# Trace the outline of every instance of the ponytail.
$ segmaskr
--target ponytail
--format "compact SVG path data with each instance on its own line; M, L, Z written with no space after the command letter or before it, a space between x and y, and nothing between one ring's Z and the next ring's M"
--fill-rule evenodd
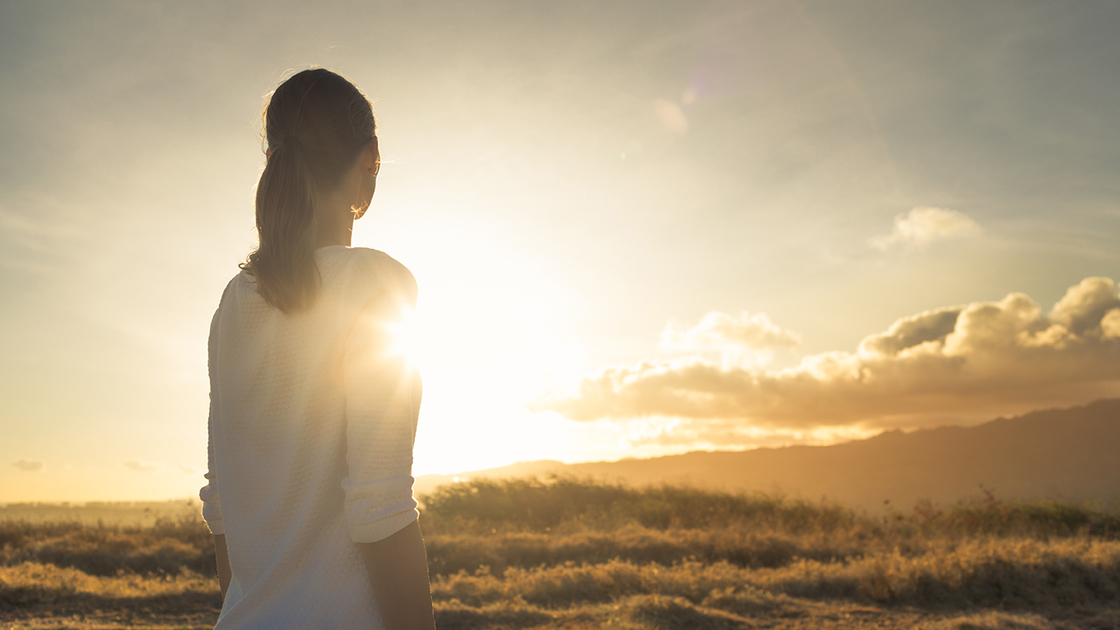
M268 143L267 160L257 188L255 203L259 246L240 267L255 277L258 292L268 304L287 314L299 312L311 306L315 299L320 281L315 255L317 240L316 205L323 193L337 186L362 149L375 135L376 129L371 104L348 80L327 70L319 68L301 72L288 79L274 92L264 110L264 131Z
M294 136L284 140L270 153L256 191L256 221L260 244L243 267L249 269L256 278L259 292L266 302L285 313L300 312L313 302L320 278L314 259L317 230L314 193L308 175L305 152L301 142Z

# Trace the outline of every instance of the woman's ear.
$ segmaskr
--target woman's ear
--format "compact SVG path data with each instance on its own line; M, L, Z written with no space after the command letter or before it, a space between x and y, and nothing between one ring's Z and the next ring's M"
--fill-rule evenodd
M377 137L375 135L369 142L367 146L367 171L371 174L375 176L378 174L380 163L380 157L378 141Z

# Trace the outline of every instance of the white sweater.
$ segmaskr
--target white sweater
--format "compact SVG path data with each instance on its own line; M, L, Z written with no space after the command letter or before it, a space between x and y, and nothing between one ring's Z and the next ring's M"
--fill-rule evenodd
M225 534L233 577L215 630L301 628L364 629L384 627L357 542L380 541L418 519L412 491L412 451L420 399L419 374L392 350L392 323L415 304L416 286L411 272L387 255L372 249L331 246L315 251L322 282L314 304L307 312L287 316L264 303L251 276L242 271L228 284L211 325L208 354L211 392L207 484L200 490L205 521L213 534Z

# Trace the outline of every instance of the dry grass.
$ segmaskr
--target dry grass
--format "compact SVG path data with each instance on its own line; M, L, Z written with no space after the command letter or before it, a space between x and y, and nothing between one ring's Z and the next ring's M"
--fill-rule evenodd
M797 561L779 568L749 569L722 562L687 561L669 566L614 560L598 564L567 564L530 569L509 568L500 576L484 568L470 575L465 572L435 579L432 593L437 600L454 600L478 606L519 598L545 608L562 608L584 603L602 603L633 595L667 595L698 603L736 599L742 592L751 610L776 606L787 597L817 600L843 600L873 604L910 605L936 609L990 607L1048 610L1106 603L1120 599L1120 542L1077 540L1056 541L1008 540L978 541L911 558L895 553L870 556L847 562Z
M149 576L132 573L126 573L118 577L102 577L89 575L79 570L45 564L26 562L18 565L0 568L0 582L3 586L3 598L6 603L17 606L30 604L64 602L69 600L118 599L169 599L197 595L212 596L215 583L214 579L185 570L178 575Z
M633 489L561 479L459 484L425 499L424 522L440 628L616 628L621 630L663 628L858 628L883 627L940 629L1120 627L1120 545L1116 516L1102 509L1058 504L1002 504L990 496L942 510L920 503L912 513L869 516L834 506L791 501L778 497L733 495L678 488ZM87 629L117 627L210 628L221 604L214 575L211 538L196 515L142 527L0 521L0 627L69 627Z
M25 562L33 562L77 569L90 575L109 576L125 573L147 574L164 573L175 574L185 570L209 575L216 571L212 537L196 513L174 519L159 519L152 526L88 524L78 521L37 523L21 520L0 521L0 564L8 566Z
M797 535L782 532L732 527L724 529L657 530L631 525L611 531L584 530L559 534L527 532L506 532L491 534L459 534L425 533L432 575L446 575L483 566L500 573L508 567L531 567L563 564L569 562L597 563L618 559L639 563L656 563L665 565L688 560L706 562L725 561L742 567L776 567L804 558L825 561L837 561L862 555L868 550L857 539L815 532Z

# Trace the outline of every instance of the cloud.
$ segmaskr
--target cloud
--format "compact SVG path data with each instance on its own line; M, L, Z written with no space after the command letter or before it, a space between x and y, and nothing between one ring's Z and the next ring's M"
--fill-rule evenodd
M764 428L748 425L736 420L720 419L699 420L693 419L675 419L659 425L655 423L631 433L625 440L632 449L646 446L693 449L699 446L718 449L750 447L777 447L795 444L827 444L871 437L880 431L850 426L785 429Z
M39 460L20 459L12 462L13 466L22 471L29 472L37 472L43 470L45 464Z
M159 463L153 462L128 461L121 464L126 468L135 472L148 473L152 473L157 472L163 469L163 465Z
M662 332L660 347L664 350L672 352L720 352L724 365L761 365L769 362L773 349L795 347L801 343L800 336L791 331L785 330L773 324L766 314L744 312L737 316L714 312L704 316L697 325L685 328L671 321Z
M916 207L905 214L901 214L895 217L892 233L870 239L869 244L874 248L885 251L896 245L907 247L919 247L936 240L973 237L980 234L981 228L975 221L963 213L953 210L931 207Z
M824 427L921 426L953 416L1019 412L1045 405L1072 404L1094 398L1120 394L1120 302L1112 279L1089 277L1071 288L1047 315L1029 296L1014 292L998 302L981 302L929 311L898 320L886 331L866 337L854 352L827 352L805 357L795 368L775 369L722 366L697 356L607 367L579 382L570 392L555 392L537 402L534 409L555 411L572 420L625 419L658 417L677 418L727 434L727 427L737 424L773 430L806 430Z

